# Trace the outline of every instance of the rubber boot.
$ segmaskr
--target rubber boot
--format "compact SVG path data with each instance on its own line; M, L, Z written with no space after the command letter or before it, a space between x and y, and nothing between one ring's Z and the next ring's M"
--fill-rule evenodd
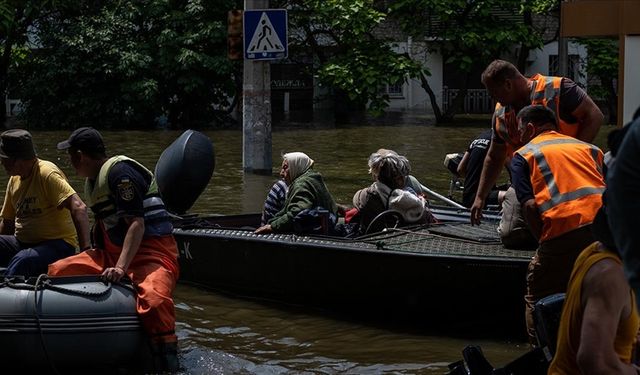
M177 342L152 342L151 346L153 358L154 370L157 373L174 373L179 370L179 366Z

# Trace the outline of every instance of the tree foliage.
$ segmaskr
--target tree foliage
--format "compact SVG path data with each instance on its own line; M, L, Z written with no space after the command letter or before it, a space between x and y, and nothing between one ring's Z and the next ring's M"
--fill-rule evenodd
M418 40L427 40L428 49L441 53L445 61L464 77L462 81L467 83L473 66L485 65L492 60L503 56L518 47L525 50L542 47L541 31L535 29L530 22L526 22L525 16L534 11L541 11L550 5L548 0L535 1L509 0L399 0L393 2L391 15L399 21L404 31ZM460 87L458 95L446 113L442 113L435 103L434 94L427 76L421 75L421 80L423 87L431 97L438 122L450 121L455 113L461 106L467 90L466 86Z
M33 32L39 48L34 49L20 71L25 120L33 127L73 127L83 124L90 124L97 127L149 127L164 119L173 127L200 127L211 122L216 114L216 106L228 106L228 98L234 96L233 65L226 59L226 14L236 3L232 1L215 1L197 0L170 1L166 0L143 0L135 2L119 1L81 1L51 17L41 20Z
M10 73L11 67L19 63L21 59L25 57L26 47L28 40L28 30L36 24L39 20L49 16L55 12L58 8L66 6L67 0L2 0L0 3L0 96L3 102L9 90L11 78ZM6 115L4 105L2 105L0 111L0 123L3 123Z
M589 87L589 93L592 97L604 99L609 110L609 123L617 123L617 92L616 87L618 76L619 61L618 56L618 42L612 39L584 38L575 40L585 46L587 51L586 72L590 82Z
M374 31L387 17L385 10L376 7L373 0L295 0L281 5L292 8L290 19L293 28L301 32L292 38L293 50L302 51L314 59L318 67L316 74L320 83L346 93L349 99L355 107L367 106L372 113L379 115L388 104L389 96L380 88L404 82L410 76L415 76L421 69L420 64L412 60L408 56L395 53L391 39L375 35Z

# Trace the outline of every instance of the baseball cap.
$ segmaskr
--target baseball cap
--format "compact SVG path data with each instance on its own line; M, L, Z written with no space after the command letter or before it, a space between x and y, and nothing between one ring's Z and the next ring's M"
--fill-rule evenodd
M89 127L82 127L73 131L67 140L57 143L57 149L62 150L70 148L74 148L78 150L87 152L96 151L104 151L105 149L104 143L101 134L96 129Z

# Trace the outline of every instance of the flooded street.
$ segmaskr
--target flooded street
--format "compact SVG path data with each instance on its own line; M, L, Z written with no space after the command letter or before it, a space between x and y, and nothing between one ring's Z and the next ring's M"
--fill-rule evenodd
M466 337L453 338L433 336L423 332L400 331L384 327L374 327L299 306L285 306L274 302L250 300L179 284L175 293L182 372L189 374L440 374L446 373L446 364L461 359L461 351L466 344L481 345L486 356L495 366L504 364L527 350L527 344L502 340L479 340ZM214 178L190 212L227 214L259 212L267 192L278 173L282 153L301 150L315 160L315 169L323 175L330 191L339 203L350 204L354 192L372 182L367 170L368 155L381 147L393 149L411 160L412 172L425 186L444 194L448 191L450 175L443 165L444 154L463 151L468 144L484 127L438 127L413 121L402 125L337 126L328 128L275 129L273 135L273 176L244 175L242 168L242 132L238 130L213 130L204 132L213 140L216 156ZM108 155L125 154L153 169L160 154L181 132L173 131L103 131ZM82 185L67 161L67 155L55 150L56 143L68 137L67 131L33 131L34 139L40 157L58 163L69 176L75 189L82 193ZM611 128L603 127L596 143L602 147ZM4 172L0 177L0 191L3 195L7 178ZM470 315L483 306L468 306ZM456 321L446 321L442 325L456 325Z

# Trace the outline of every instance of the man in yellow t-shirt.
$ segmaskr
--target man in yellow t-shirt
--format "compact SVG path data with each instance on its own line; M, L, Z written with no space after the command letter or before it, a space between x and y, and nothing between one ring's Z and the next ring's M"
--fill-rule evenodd
M20 275L28 277L46 273L49 264L73 254L78 246L82 249L91 248L87 207L69 184L64 174L55 164L37 158L30 133L21 129L11 129L0 134L0 161L7 174L10 175L0 216L0 266L7 266L5 276Z

